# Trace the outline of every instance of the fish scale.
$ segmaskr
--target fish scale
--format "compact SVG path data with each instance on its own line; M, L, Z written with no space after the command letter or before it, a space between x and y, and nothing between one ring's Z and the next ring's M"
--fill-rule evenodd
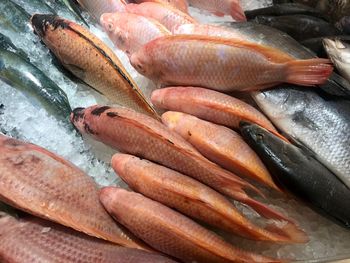
M0 136L0 148L2 153L0 157L0 199L18 208L35 215L54 221L96 237L108 240L112 242L131 247L140 247L129 235L118 227L108 215L99 202L98 197L98 188L92 179L70 163L51 153L35 145L23 143L5 136Z

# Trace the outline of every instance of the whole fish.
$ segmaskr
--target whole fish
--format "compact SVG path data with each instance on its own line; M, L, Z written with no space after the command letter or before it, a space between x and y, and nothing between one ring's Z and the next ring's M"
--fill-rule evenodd
M146 2L139 4L130 4L126 5L126 12L136 14L155 19L156 20L167 28L171 32L179 26L184 24L197 23L197 21L187 14L171 6L166 4L162 4L154 2Z
M280 262L279 260L265 257L238 249L225 241L218 236L188 218L173 210L161 204L136 193L130 192L120 188L111 187L103 188L100 194L100 200L110 214L114 217L116 221L122 224L137 236L154 248L164 253L177 258L185 262Z
M65 93L49 78L45 74L23 57L10 51L0 48L0 79L19 91L29 98L33 105L39 108L43 108L51 115L56 117L57 119L65 121L68 123L71 110L68 99Z
M346 42L342 41L338 39L333 40L331 39L325 39L323 40L324 46L330 58L336 67L343 77L347 79L350 83L350 44Z
M34 15L30 20L35 31L41 38L48 47L57 57L65 67L76 76L98 91L103 94L113 103L117 103L123 106L130 107L136 110L157 118L158 116L143 94L112 50L109 48L100 40L83 27L70 21L51 15Z
M135 2L139 4L139 3L148 2L152 2L169 4L176 8L185 13L188 13L188 4L187 0L135 0Z
M326 17L317 10L317 9L307 6L303 4L295 3L285 3L283 4L278 4L271 6L265 7L263 8L246 11L245 14L248 19L252 19L256 17L257 16L274 16L295 15L306 15L323 18Z
M19 48L14 45L10 38L5 35L1 33L0 34L0 49L2 50L6 50L11 51L19 55L23 58L29 60L29 59L27 55L23 50Z
M186 141L179 135L171 131L165 126L159 122L143 114L138 113L132 110L121 107L111 108L107 106L100 106L96 105L88 108L78 108L73 111L71 119L76 128L83 134L89 134L95 139L121 151L122 152L138 156L160 164L194 178L224 194L250 206L264 217L279 219L290 221L290 220L278 212L248 196L244 189L249 189L254 191L260 193L255 187L230 172L223 169L205 158Z
M174 262L166 257L136 249L120 247L105 241L94 238L57 224L41 219L28 216L20 219L16 219L10 216L0 217L0 258L1 262L10 262L14 263L31 262L73 263L73 262L96 263L96 262L105 263L169 263Z
M338 21L336 25L338 29L342 30L344 34L350 35L350 14L349 16L345 16L340 20Z
M150 198L193 218L240 236L255 240L262 240L276 242L306 242L307 238L305 234L291 223L287 223L281 227L274 225L268 225L267 229L262 228L255 225L246 218L222 195L210 188L193 179L167 168L139 158L134 156L123 154L115 154L112 159L112 166L116 172L128 185L132 189Z
M265 116L252 106L229 95L206 89L194 87L167 87L169 88L160 89L153 91L151 98L153 104L157 107L161 109L184 112L198 117L198 118L222 125L238 130L240 121L244 120L259 124L260 125L273 132L277 132L273 125Z
M253 148L266 164L277 181L287 190L307 203L310 207L331 219L343 227L350 228L350 210L347 208L350 201L350 191L338 178L306 152L291 144L284 142L266 130L254 124L242 123L242 134Z
M240 0L188 0L189 4L195 7L209 11L218 16L230 15L231 17L237 21L246 21L246 17L245 16L244 11L241 5Z
M8 31L12 33L30 32L31 31L30 22L29 24L30 15L20 6L10 0L5 0L7 1L0 1L0 26L1 32Z
M100 238L125 246L137 248L142 248L143 246L132 239L130 235L119 227L105 211L99 201L98 196L98 188L93 179L69 162L46 150L35 145L26 143L1 135L0 136L0 200L26 212L58 223L96 237Z
M331 24L327 22L322 19L311 16L301 15L288 15L286 16L257 16L254 21L257 23L269 26L275 28L284 32L288 34L292 37L297 40L305 40L306 36L310 38L322 37L340 35L341 33L338 29Z
M207 36L176 35L157 38L144 46L130 57L130 62L139 73L155 81L168 85L198 86L226 92L235 91L247 91L264 89L272 87L280 83L285 82L301 85L311 86L324 83L329 77L333 70L329 60L325 59L296 60L287 54L273 48L245 41Z
M167 35L171 35L171 32L156 20L139 15L128 13L115 12L117 13L106 13L101 16L100 23L116 47L122 50L129 56L133 53L137 51L144 45L156 38Z
M98 0L100 1L92 0L77 0L78 3L85 9L94 17L99 21L100 17L103 13L124 12L126 3L124 0Z
M245 177L255 180L277 190L279 190L273 181L267 169L256 154L250 148L244 141L240 135L230 129L197 118L197 117L183 113L170 111L162 114L162 122L171 130L177 133L190 143L205 157L224 168L244 178Z

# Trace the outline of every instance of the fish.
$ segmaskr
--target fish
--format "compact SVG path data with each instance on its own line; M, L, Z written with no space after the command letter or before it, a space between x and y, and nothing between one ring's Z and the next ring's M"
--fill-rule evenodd
M122 224L137 236L154 248L166 254L179 259L184 262L280 262L279 260L266 257L249 252L241 250L228 243L222 239L213 232L211 232L183 215L159 203L137 193L130 192L121 188L111 187L106 187L101 190L100 195L100 200L109 213L114 217L116 221Z
M67 96L64 91L59 88L56 84L34 65L20 55L10 51L0 48L0 79L10 85L10 86L24 94L29 99L31 103L39 109L44 108L49 114L71 126L69 119L71 108Z
M40 0L32 0L30 1L30 5L24 4L23 6L23 2L20 0L10 0L12 1L23 7L24 10L30 14L39 13L52 14L56 14L56 11L47 4L46 1Z
M20 6L10 0L5 0L7 1L0 1L0 27L2 34L4 31L14 33L12 34L17 34L23 32L29 32L31 31L30 22L29 24L30 15Z
M83 17L77 7L72 1L66 0L46 0L46 2L49 6L55 10L57 10L57 14L60 14L61 12L65 14L65 18L69 19L73 19L83 24L87 27L89 28L89 25Z
M322 84L328 79L333 70L329 60L325 59L296 60L287 54L270 47L245 41L207 36L189 35L176 35L157 38L144 46L130 57L130 62L138 72L154 81L167 85L184 86L195 86L208 88L223 92L259 90L269 88L284 82L307 86Z
M249 183L243 180L234 174L223 169L205 158L191 145L179 135L171 131L164 125L156 120L145 115L123 107L112 107L95 105L87 108L76 108L71 115L71 121L81 134L89 135L93 138L110 146L122 152L140 157L157 163L177 171L193 178L209 186L223 194L248 205L263 217L291 221L287 217L264 204L254 199L247 194L245 189L256 193L262 195L258 189Z
M255 124L242 123L241 126L243 136L266 164L275 178L283 188L306 203L313 209L323 215L340 225L348 229L350 228L350 213L348 206L350 199L350 190L332 173L307 152L306 152L294 145L281 140L263 128Z
M168 4L176 8L185 13L188 13L188 4L187 0L135 0L135 2L139 4L145 2L153 2L165 4Z
M71 263L75 262L94 263L98 262L105 263L169 263L175 262L163 256L136 249L120 247L106 241L97 239L55 223L31 216L27 216L17 219L6 215L0 218L0 258L1 262L10 262L14 263L29 262L48 262L57 263L62 262Z
M177 112L167 111L162 116L162 122L171 130L177 133L190 143L205 157L211 161L232 172L244 178L252 179L272 188L278 191L280 190L273 181L266 167L252 149L247 145L239 134L228 128L205 121L188 114Z
M156 107L161 109L182 112L190 114L204 120L238 130L240 121L244 120L259 124L260 125L273 132L277 132L277 131L271 122L260 112L252 106L240 100L225 94L207 89L195 87L168 87L153 91L151 98L152 102Z
M129 56L133 53L137 51L145 44L158 37L168 35L172 35L170 31L157 21L151 18L144 17L144 16L127 13L115 12L117 13L106 13L101 16L100 23L116 47L122 50Z
M324 19L326 17L316 9L303 4L297 3L285 3L283 4L278 4L258 9L250 10L244 12L248 20L255 18L257 16L274 16L295 15L305 15L317 17Z
M173 32L178 26L185 24L197 23L197 21L193 18L187 14L167 4L163 4L154 2L146 2L139 4L126 4L126 12L144 16L146 17L153 18L166 27L169 31Z
M167 168L137 157L131 155L121 154L115 154L112 159L112 166L115 171L131 189L180 212L194 219L196 219L223 230L249 239L276 242L296 242L301 243L306 242L308 238L304 232L298 229L292 224L287 222L282 228L275 225L269 225L264 228L256 226L240 213L231 202L219 193L203 184L191 178Z
M0 34L0 49L2 50L6 50L11 51L17 54L23 58L27 60L29 60L28 56L23 50L19 48L14 45L10 38L5 35L1 33Z
M126 3L125 0L98 0L100 1L92 0L77 0L78 3L85 9L98 21L99 21L100 17L103 13L124 12Z
M348 43L344 41L337 39L334 40L326 38L323 41L324 46L329 56L336 67L342 76L350 82L350 40Z
M107 97L113 103L132 108L156 118L160 118L157 113L144 96L142 92L123 66L121 62L111 49L107 47L104 43L86 29L76 23L51 15L41 15L37 14L31 17L31 23L35 31L40 37L46 45L56 56L66 69L73 73L77 77Z
M134 248L146 249L144 245L130 234L119 227L107 213L99 202L98 193L98 187L91 177L69 162L54 154L38 146L20 141L6 136L0 135L0 149L1 153L0 160L0 200L16 208L42 218L47 219L92 236L107 240L117 244Z
M330 36L341 35L341 32L335 27L331 24L327 22L322 19L311 16L301 15L288 15L284 16L258 16L253 20L257 23L269 26L277 29L282 31L286 33L298 41L305 40L306 36L308 38L325 37Z
M302 41L300 43L307 48L313 51L319 57L328 58L328 55L324 47L323 43L324 37L320 37L322 38L313 38ZM328 37L328 38L341 40L342 41L350 41L350 36L344 35L338 35L340 36L336 36Z
M350 1L348 0L318 0L317 3L316 8L322 12L330 17L333 22L335 22L342 18L344 16L348 15L350 12Z
M197 7L197 8L206 10L218 16L230 15L233 19L239 22L246 21L246 17L243 9L241 5L240 0L188 0L189 4L192 6Z
M336 24L336 27L344 33L348 35L350 35L350 16L344 16L343 18L339 20Z

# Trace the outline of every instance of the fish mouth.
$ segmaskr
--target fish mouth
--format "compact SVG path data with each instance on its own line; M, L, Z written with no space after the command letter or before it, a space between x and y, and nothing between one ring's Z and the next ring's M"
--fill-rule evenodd
M39 35L40 37L44 37L47 30L49 26L53 27L55 29L54 30L59 27L63 28L67 28L68 24L65 20L61 18L56 15L46 14L35 14L31 17L30 21L35 33Z
M79 108L75 108L72 112L70 116L70 119L73 124L77 123L77 122L83 118L84 118L85 112L85 108L81 107L77 107Z

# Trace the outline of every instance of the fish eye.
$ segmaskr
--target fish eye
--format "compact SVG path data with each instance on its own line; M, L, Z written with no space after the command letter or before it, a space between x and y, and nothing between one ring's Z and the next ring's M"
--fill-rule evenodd
M108 31L112 31L113 29L113 24L112 23L108 23L107 26Z

